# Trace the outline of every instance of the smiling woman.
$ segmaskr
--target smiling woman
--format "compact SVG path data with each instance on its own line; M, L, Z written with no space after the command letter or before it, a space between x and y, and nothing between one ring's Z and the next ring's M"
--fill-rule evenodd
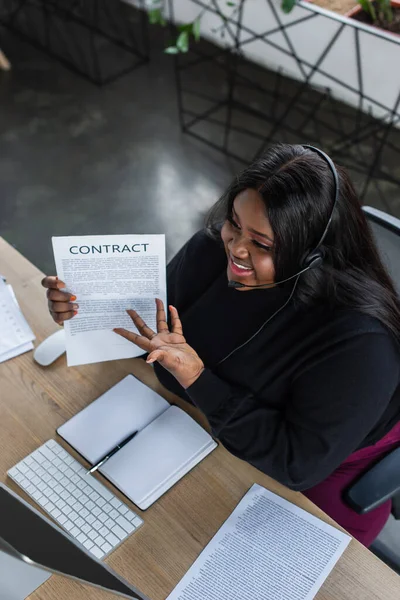
M273 232L267 216L264 203L262 197L256 189L246 189L236 197L232 206L232 212L227 218L221 230L221 236L228 259L228 279L233 280L237 279L247 286L251 286L267 284L273 284L275 274L273 256ZM239 288L244 291L246 287Z
M157 332L150 329L137 313L130 313L140 335L121 330L117 332L141 347L154 367L158 378L167 388L198 407L206 415L213 432L229 451L294 490L301 490L360 541L368 546L383 526L391 510L389 501L366 515L358 515L343 504L342 489L380 456L400 443L400 302L381 262L360 205L348 176L320 151L304 146L282 145L271 149L237 176L210 213L207 228L196 233L167 266L169 318L162 303L157 300ZM51 312L59 321L72 316L68 298L62 295L54 278L45 278Z

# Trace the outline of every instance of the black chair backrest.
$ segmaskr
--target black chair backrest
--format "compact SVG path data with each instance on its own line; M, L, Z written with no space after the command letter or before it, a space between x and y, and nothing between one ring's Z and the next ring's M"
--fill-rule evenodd
M382 258L390 274L398 292L400 295L400 220L372 207L367 206L363 208L368 221L371 227Z
M400 296L400 220L372 207L366 206L363 209L370 224L382 258L392 278L394 284ZM396 519L400 519L400 494L397 494L392 500L392 513ZM396 467L396 472L393 472L392 478L395 479L400 471L400 463Z

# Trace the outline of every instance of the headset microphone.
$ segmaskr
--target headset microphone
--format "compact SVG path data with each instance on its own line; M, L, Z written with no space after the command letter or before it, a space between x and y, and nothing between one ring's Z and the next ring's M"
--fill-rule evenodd
M282 284L293 279L297 277L306 271L320 265L315 262L311 264L302 270L287 278L283 280L276 282L262 284L256 285L247 285L243 283L234 281L232 280L228 281L228 287L235 288L239 288L246 287L251 288L270 287L274 287L280 284ZM322 263L322 256L321 261Z
M248 285L233 280L229 280L228 283L228 287L237 289L245 287L252 288L266 287L270 287L272 286L274 287L278 284L273 283L269 283L257 285Z
M322 255L316 256L314 261L312 262L306 267L300 271L289 277L280 281L256 285L247 285L243 283L232 280L228 280L228 287L237 289L245 287L250 288L273 287L291 280L299 276L305 272L320 265L322 262Z

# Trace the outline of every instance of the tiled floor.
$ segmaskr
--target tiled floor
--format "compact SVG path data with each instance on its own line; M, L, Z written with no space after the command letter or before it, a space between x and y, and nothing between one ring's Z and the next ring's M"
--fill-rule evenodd
M0 233L45 272L54 272L50 239L52 235L122 233L166 233L168 256L172 256L193 232L201 226L204 215L230 181L234 171L226 157L181 133L178 126L175 88L171 58L163 54L162 46L155 50L150 64L103 88L96 87L30 46L1 30L1 45L14 66L10 73L0 73L0 178L1 184Z
M175 89L171 58L163 54L164 32L153 30L151 63L106 87L98 88L67 70L57 62L0 28L1 45L13 64L11 73L0 73L0 234L46 273L54 273L51 245L51 235L166 232L168 257L172 256L192 233L201 226L204 215L233 176L237 167L222 155L179 131ZM389 522L382 536L400 556L400 523ZM393 212L399 214L397 192L391 191ZM205 72L202 80L213 94L212 81ZM368 199L368 203L382 207L373 194Z

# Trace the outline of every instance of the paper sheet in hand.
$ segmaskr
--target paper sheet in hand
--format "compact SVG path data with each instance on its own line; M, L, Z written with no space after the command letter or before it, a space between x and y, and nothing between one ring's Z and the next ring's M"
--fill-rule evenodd
M52 237L52 242L58 278L66 283L67 291L76 296L79 306L78 315L65 323L67 359L68 366L140 356L144 351L112 331L116 326L138 332L126 312L129 307L135 309L151 328L155 329L156 321L155 298L160 298L166 303L165 246L165 235L111 235L107 236Z
M312 600L350 541L350 537L262 487L255 483L166 600Z

